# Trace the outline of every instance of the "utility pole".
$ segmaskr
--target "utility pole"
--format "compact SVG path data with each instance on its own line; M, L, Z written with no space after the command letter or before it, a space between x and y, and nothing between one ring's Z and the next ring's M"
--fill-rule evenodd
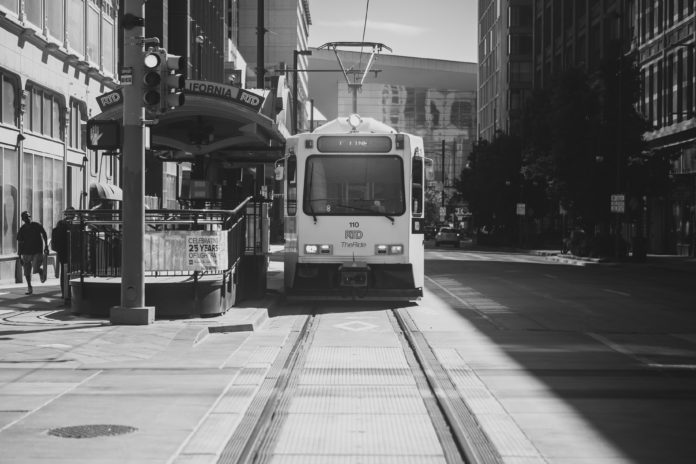
M122 250L121 305L112 307L110 311L111 324L132 325L147 325L154 322L155 308L145 306L144 259L144 237L145 219L144 196L145 186L144 178L145 150L144 146L145 114L142 98L143 78L144 74L143 61L145 39L144 34L145 7L144 0L124 0L124 33L123 54L124 68L132 71L132 85L124 85L122 89L124 98L123 113L123 148L122 165L123 169L122 234Z
M292 124L293 130L292 134L297 134L298 130L298 62L298 55L312 55L312 50L293 50L293 107Z
M266 33L265 24L264 0L257 0L257 65L256 69L257 75L257 88L262 90L265 86L265 57L264 53L265 41L265 31Z

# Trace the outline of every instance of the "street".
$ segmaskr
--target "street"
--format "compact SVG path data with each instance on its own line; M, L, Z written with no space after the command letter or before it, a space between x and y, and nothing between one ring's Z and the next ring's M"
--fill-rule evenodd
M429 251L426 257L426 273L432 293L459 315L469 331L445 338L439 328L427 329L427 319L418 319L432 346L455 351L464 367L474 372L478 380L548 462L677 463L693 461L696 451L691 434L696 428L696 320L693 273L654 265L622 264L576 266L553 263L539 257L501 252Z
M588 463L614 464L691 463L696 459L696 326L691 261L678 268L651 256L646 264L618 263L576 265L533 254L440 247L426 250L426 296L416 304L284 301L281 297L282 262L272 260L268 278L271 299L257 300L217 318L158 320L148 327L112 326L106 321L70 315L70 310L55 308L57 286L37 287L37 294L24 297L22 288L11 286L0 291L2 320L0 362L0 445L3 463L72 462L339 462L349 458L371 462Z

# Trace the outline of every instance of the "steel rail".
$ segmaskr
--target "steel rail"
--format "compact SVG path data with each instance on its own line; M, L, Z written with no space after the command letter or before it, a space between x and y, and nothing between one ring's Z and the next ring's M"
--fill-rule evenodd
M307 316L287 355L274 363L274 368L278 362L283 364L278 366L279 373L272 391L268 396L256 421L242 448L236 456L231 450L234 446L235 434L231 437L217 463L233 463L238 464L255 462L260 451L265 443L269 430L272 426L278 405L283 401L297 363L301 358L311 334L316 326L314 314ZM229 447L230 451L226 452Z
M468 464L502 464L503 460L486 435L483 433L465 404L460 404L458 408L450 399L449 391L455 394L456 390L449 382L441 381L440 377L448 379L447 373L437 360L421 333L422 340L418 340L418 336L412 328L416 326L407 314L405 308L391 310L396 321L428 382L430 389L442 412L460 452Z

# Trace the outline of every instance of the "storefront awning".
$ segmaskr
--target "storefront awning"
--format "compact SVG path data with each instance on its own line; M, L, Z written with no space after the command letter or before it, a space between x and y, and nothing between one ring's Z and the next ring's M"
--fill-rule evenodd
M119 187L111 184L100 182L94 182L90 184L90 196L92 199L116 201L122 201L122 189Z

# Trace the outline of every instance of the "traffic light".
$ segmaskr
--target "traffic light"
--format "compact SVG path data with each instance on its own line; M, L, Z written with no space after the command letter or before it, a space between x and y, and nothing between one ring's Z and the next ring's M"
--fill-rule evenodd
M175 108L183 105L185 100L184 93L185 80L184 75L180 72L183 70L185 61L184 57L175 55L167 54L165 49L160 49L161 52L162 64L160 68L161 72L161 93L162 97L160 107L160 111L163 113Z
M153 114L159 114L162 100L162 90L161 86L162 80L161 76L163 65L162 53L157 49L148 49L143 56L143 66L144 64L142 96L143 102L147 111Z

